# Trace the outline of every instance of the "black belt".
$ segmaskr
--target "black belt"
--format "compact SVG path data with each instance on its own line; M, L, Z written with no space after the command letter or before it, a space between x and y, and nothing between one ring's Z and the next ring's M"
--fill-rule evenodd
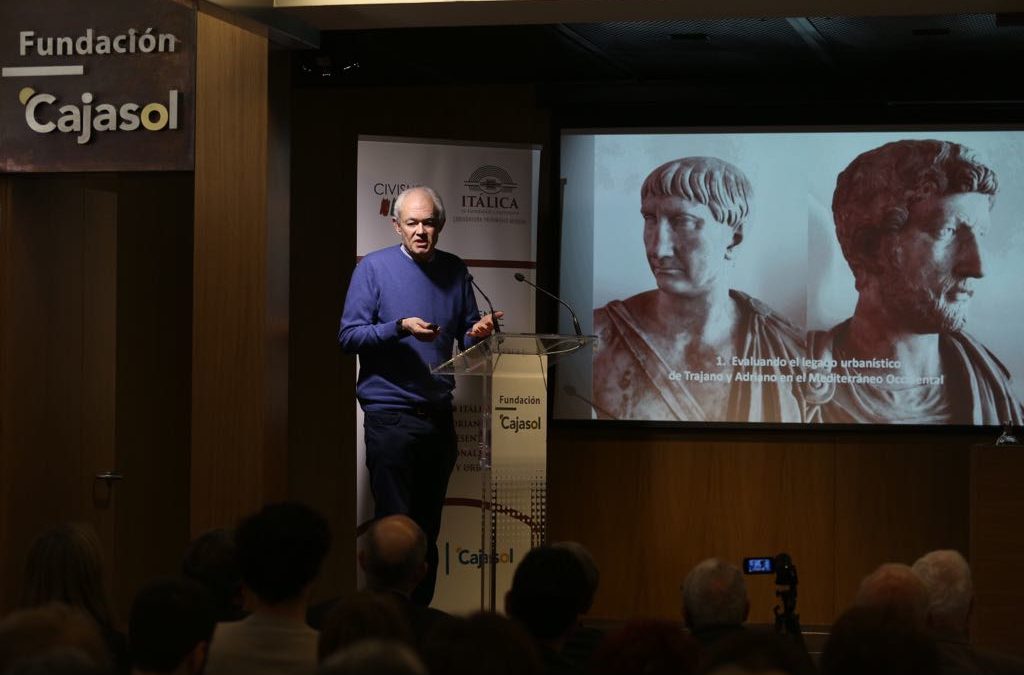
M423 404L417 404L403 411L418 417L429 418L451 413L451 406L442 406Z

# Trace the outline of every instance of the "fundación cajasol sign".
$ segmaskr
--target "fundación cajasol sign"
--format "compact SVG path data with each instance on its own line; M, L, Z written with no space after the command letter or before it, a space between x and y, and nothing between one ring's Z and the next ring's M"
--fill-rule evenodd
M0 3L0 172L192 170L194 165L195 73L196 8L192 0L5 0Z

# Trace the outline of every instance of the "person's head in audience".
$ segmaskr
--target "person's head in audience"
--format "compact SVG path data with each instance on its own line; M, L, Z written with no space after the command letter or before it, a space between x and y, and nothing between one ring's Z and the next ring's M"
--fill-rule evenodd
M580 543L573 541L562 541L551 544L553 548L569 551L576 557L582 568L587 586L587 592L581 599L579 614L587 614L592 606L595 595L599 586L600 576L598 567L589 550Z
M330 547L330 533L326 520L318 513L306 505L295 502L283 502L264 506L259 512L244 519L236 530L236 543L241 576L247 608L254 612L277 611L287 607L292 608L295 618L304 622L310 588Z
M892 614L898 619L920 626L924 626L928 603L926 589L923 583L908 565L897 563L884 563L861 581L854 603L856 606L876 608Z
M109 671L100 668L80 650L67 647L56 647L41 654L20 660L7 669L3 671L3 675L109 675Z
M7 673L21 667L21 672L49 672L37 670L49 664L55 672L89 672L90 667L97 673L110 673L111 663L109 652L95 620L84 610L59 603L52 603L42 606L14 611L0 621L0 673Z
M405 643L393 640L371 639L357 642L339 651L322 663L317 675L428 675L428 671L415 651Z
M813 663L806 650L797 644L793 638L766 631L737 631L725 637L710 648L704 658L699 672L703 675L813 675L816 671Z
M214 607L207 590L192 580L167 578L151 582L138 592L132 606L129 624L129 637L133 671L137 675L156 673L180 675L195 675L202 672L209 644L213 634L216 621Z
M497 614L480 612L466 619L454 617L449 621L436 624L426 637L421 648L425 664L431 674L456 675L539 675L544 672L541 657L532 639L518 623Z
M682 592L682 612L685 625L704 643L703 635L722 630L727 631L738 628L747 620L750 605L743 576L738 568L716 558L710 558L701 562L692 569L684 580Z
M26 561L20 606L27 608L56 602L79 608L87 612L102 629L110 629L114 624L110 598L104 579L104 560L100 541L94 527L81 523L65 523L43 532L32 543Z
M936 675L939 671L939 658L936 646L921 626L907 621L905 617L884 606L854 606L842 614L833 626L821 657L820 668L822 675Z
M969 623L974 597L970 568L963 556L955 550L937 550L924 555L913 564L912 570L923 582L927 592L928 604L926 621L930 631L942 638L958 640L967 640Z
M366 533L364 546L358 552L358 561L365 574L368 589L379 592L394 592L409 597L429 569L426 561L427 549L427 540L421 528L407 515L391 515L379 519L372 524Z
M540 546L529 551L515 570L510 590L506 593L505 608L508 615L522 624L531 635L541 644L556 651L560 650L569 631L576 626L582 598L586 596L588 587L583 568L574 554L566 550L547 546Z
M639 620L628 623L622 628L607 635L592 657L592 670L595 675L689 675L695 672L698 664L701 648L694 638L686 634L675 622L656 620Z
M363 640L376 639L396 641L411 645L414 641L413 631L396 598L390 595L370 592L359 592L340 600L331 610L325 620L319 637L317 653L318 661L322 663L340 650Z
M243 607L240 572L234 534L231 530L220 528L205 532L193 540L186 549L182 563L182 575L202 585L209 593L214 605L218 621L231 621L243 618L245 614Z

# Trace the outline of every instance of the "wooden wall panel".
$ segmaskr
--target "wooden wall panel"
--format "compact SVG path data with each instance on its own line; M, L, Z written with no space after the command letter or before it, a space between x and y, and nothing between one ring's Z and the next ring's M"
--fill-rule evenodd
M602 570L602 585L592 615L605 618L653 616L679 618L681 584L690 568L707 557L719 557L738 565L744 556L791 554L801 576L800 611L804 622L823 623L832 615L833 455L830 447L798 439L765 440L752 435L689 433L648 435L624 432L610 434L576 429L554 431L549 442L549 538L578 540L592 550ZM773 579L761 577L747 580L752 602L752 621L769 624L775 600Z
M32 539L42 530L68 520L91 521L97 528L109 556L113 545L111 499L96 489L94 473L114 463L114 416L116 300L112 291L116 266L116 197L104 178L21 176L5 178L3 210L0 214L0 317L0 499L0 611L16 603L24 558Z
M268 40L201 11L198 18L197 97L193 294L191 525L194 534L211 527L231 524L266 501L284 498L287 484L286 442L287 394L279 371L287 361L287 326L273 302L281 297L272 274L288 251L272 247L268 226L268 104Z
M977 435L902 433L831 434L820 432L603 431L555 426L549 442L549 499L551 539L577 539L593 550L605 577L593 612L596 617L620 619L639 616L678 617L678 587L688 570L703 558L714 555L738 563L744 555L791 553L801 580L798 607L804 625L829 624L850 602L862 577L884 561L912 562L927 550L950 547L968 551L968 448ZM770 624L774 587L767 579L748 579L752 603L751 621Z
M836 614L846 607L853 598L861 579L880 564L889 561L911 564L923 553L940 548L953 548L967 553L969 538L968 476L970 437L931 433L898 436L866 434L845 437L837 443L836 471Z
M125 618L135 591L153 576L177 574L189 536L189 489L191 366L193 177L191 173L123 174L118 179L117 305L117 467L125 477L115 488L116 543L114 564L118 582L114 587L115 602Z
M1024 471L1024 446L1007 447L977 446L971 450L970 523L970 560L975 587L976 599L973 617L972 636L979 646L1014 653L1024 658L1024 624L1020 620L1020 611L1024 604L1024 584L1021 580L1024 561L1024 491L1021 484Z

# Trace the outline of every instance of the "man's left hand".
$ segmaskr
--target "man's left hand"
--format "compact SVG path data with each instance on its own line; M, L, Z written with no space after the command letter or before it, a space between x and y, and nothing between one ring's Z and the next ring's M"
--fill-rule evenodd
M504 311L496 311L493 315L489 314L484 315L479 321L475 323L467 333L468 336L476 338L484 338L490 336L494 331L494 319L501 319L504 315Z

